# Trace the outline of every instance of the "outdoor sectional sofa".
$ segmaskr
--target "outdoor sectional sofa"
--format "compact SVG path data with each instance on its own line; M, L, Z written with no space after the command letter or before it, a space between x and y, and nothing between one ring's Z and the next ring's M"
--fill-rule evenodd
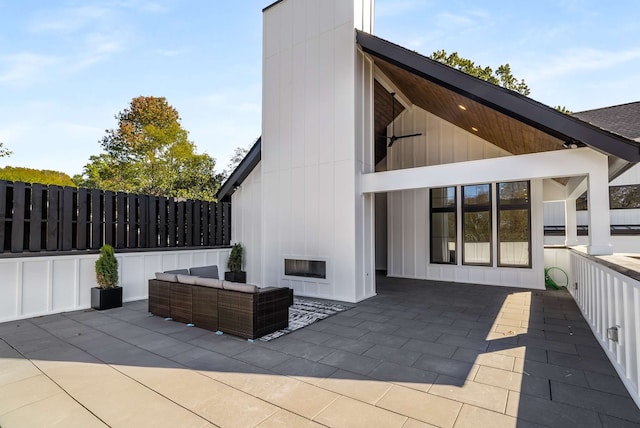
M217 265L156 273L156 279L149 279L149 312L155 315L194 325L204 329L226 333L249 339L254 339L288 326L288 310L293 301L293 290L284 287L280 288L272 287L260 288L253 285L228 282L218 279Z

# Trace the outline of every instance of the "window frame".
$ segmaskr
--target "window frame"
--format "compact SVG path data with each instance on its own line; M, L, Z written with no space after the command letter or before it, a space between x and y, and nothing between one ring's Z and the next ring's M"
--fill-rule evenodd
M429 189L429 196L430 216L429 220L430 224L429 231L430 232L429 239L429 259L431 264L448 265L457 265L458 261L459 248L458 247L458 186L446 186L445 187L441 187ZM441 213L453 213L454 217L454 227L456 248L453 261L446 262L440 261L434 261L433 245L434 227L433 215ZM439 207L434 208L433 203L433 191L440 189L448 189L452 188L454 192L453 199L453 206Z
M492 183L480 183L476 184L461 185L461 238L460 240L462 248L462 265L473 266L492 267L494 258L493 235L494 230L493 219L493 187ZM473 212L484 212L488 212L489 222L489 261L485 263L469 262L465 262L465 249L466 239L465 241L466 229L465 214ZM475 187L477 186L488 186L488 194L489 198L487 204L479 205L472 205L471 209L467 208L468 206L465 202L465 188L470 187Z
M498 182L496 184L496 195L497 193L496 203L497 219L496 223L497 255L497 267L520 268L525 268L527 269L532 267L532 236L531 203L531 184L530 180L516 180L518 181ZM501 241L500 237L501 217L502 211L511 211L522 210L527 209L528 219L528 260L527 264L507 264L501 263ZM500 184L509 184L510 183L526 183L527 187L527 202L519 204L509 204L504 207L502 206L500 192Z

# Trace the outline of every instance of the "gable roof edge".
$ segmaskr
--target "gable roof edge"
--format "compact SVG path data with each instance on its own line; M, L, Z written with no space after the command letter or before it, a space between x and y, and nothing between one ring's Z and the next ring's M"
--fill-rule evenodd
M261 137L259 137L242 161L240 163L229 176L216 194L216 198L219 202L224 201L229 201L232 195L235 191L255 168L261 160Z
M577 140L596 150L612 155L633 163L640 162L640 146L634 141L560 112L552 108L511 90L495 85L445 65L398 45L356 29L356 40L364 52L389 62L411 73L435 83L522 122L565 141Z

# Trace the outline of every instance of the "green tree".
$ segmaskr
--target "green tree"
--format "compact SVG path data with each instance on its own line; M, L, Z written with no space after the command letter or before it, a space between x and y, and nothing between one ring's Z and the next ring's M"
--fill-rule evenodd
M523 79L519 80L513 76L509 64L500 65L495 71L490 67L484 67L477 65L472 61L462 57L456 52L449 54L444 50L438 50L430 55L430 58L444 64L478 78L514 91L526 96L530 95L530 90Z
M20 167L14 167L8 166L0 169L0 180L4 180L17 182L36 183L47 185L70 186L75 186L75 185L70 176L62 172L49 170L42 170Z
M13 153L10 150L4 147L4 143L2 142L0 142L0 158L9 156Z
M555 107L556 110L563 113L571 115L573 112L568 109L564 106L561 106L559 105Z
M142 193L160 196L213 200L223 175L214 173L215 160L206 153L198 154L194 143L188 140L188 132L182 128L177 110L170 105L164 97L140 96L132 100L129 107L115 116L118 122L117 128L106 130L106 134L101 141L104 152L98 155L91 156L81 175L75 176L74 180L79 186L134 193Z

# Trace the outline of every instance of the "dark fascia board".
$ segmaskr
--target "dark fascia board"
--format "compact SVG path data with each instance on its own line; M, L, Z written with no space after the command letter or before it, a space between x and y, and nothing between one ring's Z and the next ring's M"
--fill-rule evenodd
M229 201L231 196L258 164L261 159L261 136L252 147L244 158L221 187L216 196L217 201Z
M278 0L273 3L263 8L262 12L264 13L264 12L280 3L284 1L285 0Z
M477 102L565 141L576 140L590 147L633 163L640 162L640 147L638 143L565 114L516 92L490 83L452 68L395 44L356 29L356 41L365 52L397 66L413 74L433 82Z

